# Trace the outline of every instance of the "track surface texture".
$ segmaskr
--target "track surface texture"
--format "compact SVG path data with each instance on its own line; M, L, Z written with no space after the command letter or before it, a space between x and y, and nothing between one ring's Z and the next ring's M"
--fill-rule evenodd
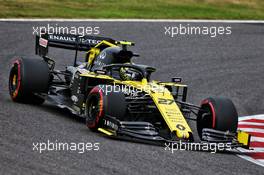
M34 39L32 26L46 25L48 22L0 22L0 150L0 174L134 174L246 174L263 174L264 168L254 164L240 158L233 154L221 153L214 154L206 152L186 151L177 151L173 154L162 147L109 139L97 133L93 133L86 128L84 121L66 111L58 109L46 103L41 106L26 105L12 102L8 94L8 78L11 59L15 56L26 55L34 56ZM208 36L195 35L170 38L164 34L164 26L178 26L178 23L96 22L76 22L58 23L52 22L53 25L57 24L63 26L99 26L101 35L121 40L130 40L136 42L136 46L131 49L141 55L135 62L157 67L157 72L153 74L153 79L168 80L173 76L181 76L189 86L189 93L188 100L198 105L202 99L211 96L225 96L231 98L237 107L240 116L264 113L264 103L263 99L264 89L264 24L226 24L204 23L200 24L190 23L194 25L216 26L220 25L233 27L231 35L212 38ZM47 140L65 142L100 142L100 151L90 151L80 154L75 151L48 151L41 153L33 150L33 142L47 142ZM68 64L73 64L73 53L66 52L60 49L54 49L53 54L57 62L57 68L63 68ZM193 130L195 131L195 124L190 124L194 126Z

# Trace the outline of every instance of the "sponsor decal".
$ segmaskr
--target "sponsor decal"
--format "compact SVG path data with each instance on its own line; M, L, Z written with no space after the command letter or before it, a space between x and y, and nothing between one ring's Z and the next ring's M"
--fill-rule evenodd
M169 99L159 98L158 101L159 104L170 105L175 101L173 99Z
M91 44L95 45L101 42L102 40L89 39L85 39L81 38L81 43L86 44Z
M106 56L106 52L104 50L99 56L100 59L104 59Z
M78 103L78 97L74 95L72 95L71 98L72 101L76 103L77 101Z
M76 41L76 37L69 36L55 35L49 35L49 39L52 40L57 40L64 41L75 42Z
M180 130L184 131L186 128L182 125L181 124L177 124L176 127L177 128Z
M118 129L118 125L114 123L109 120L104 120L104 125L105 125L112 129L117 130Z
M43 38L39 38L39 45L46 48L48 44L48 40L47 40Z
M77 37L73 36L69 36L57 35L49 35L49 40L65 41L68 42L76 42ZM82 44L88 44L95 45L101 42L102 40L91 39L87 38L89 39L81 38L80 36L79 41Z

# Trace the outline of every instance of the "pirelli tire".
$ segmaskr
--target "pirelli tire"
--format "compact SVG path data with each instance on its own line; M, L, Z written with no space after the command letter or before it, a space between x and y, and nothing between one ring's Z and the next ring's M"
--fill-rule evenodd
M213 97L215 98L209 97L211 98L204 99L201 103L201 107L198 113L197 122L197 129L200 139L202 139L202 129L205 128L209 128L221 131L228 131L234 133L236 133L238 124L238 116L236 108L232 101L230 99L222 97Z
M26 58L18 57L20 58L15 58L13 62L12 61L12 66L10 70L9 79L9 93L13 101L23 103L38 104L36 105L44 103L45 99L35 94L42 93L46 93L48 92L50 75L48 64L43 60L35 58L35 59Z
M127 105L126 107L125 95L121 92L115 91L113 91L114 86L108 85L98 85L93 88L89 93L87 97L86 104L86 108L85 112L86 116L86 124L89 129L93 131L97 131L98 128L103 127L104 127L104 118L107 116L113 117L122 120L122 119L126 114Z

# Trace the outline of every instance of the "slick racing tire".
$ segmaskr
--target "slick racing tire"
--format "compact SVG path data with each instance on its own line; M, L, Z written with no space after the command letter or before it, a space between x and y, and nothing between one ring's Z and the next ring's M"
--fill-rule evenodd
M105 117L109 116L114 118L121 119L125 116L126 112L126 106L125 95L121 92L114 91L110 90L115 86L107 85L98 85L93 88L90 92L87 98L86 103L86 123L87 127L91 129L92 131L96 131L98 128L103 127Z
M232 101L229 99L221 97L215 98L209 97L211 98L204 99L201 104L201 107L198 113L197 122L197 130L200 138L202 139L202 132L203 128L208 128L217 130L222 131L228 131L236 134L238 122L238 115L235 107Z
M9 93L13 101L23 103L40 104L44 103L45 99L40 97L35 94L40 93L47 93L48 89L50 74L48 65L44 60L36 59L21 58L17 58L13 61L9 76Z

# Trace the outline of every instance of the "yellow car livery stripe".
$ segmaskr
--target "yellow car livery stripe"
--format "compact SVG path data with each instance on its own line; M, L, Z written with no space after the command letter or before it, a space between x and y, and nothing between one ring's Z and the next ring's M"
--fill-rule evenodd
M183 115L179 108L175 102L173 97L167 89L164 89L164 92L160 92L150 93L151 96L168 126L171 132L173 132L175 131L177 135L177 137L182 138L186 138L186 139L190 137L189 133L193 133L192 132Z

